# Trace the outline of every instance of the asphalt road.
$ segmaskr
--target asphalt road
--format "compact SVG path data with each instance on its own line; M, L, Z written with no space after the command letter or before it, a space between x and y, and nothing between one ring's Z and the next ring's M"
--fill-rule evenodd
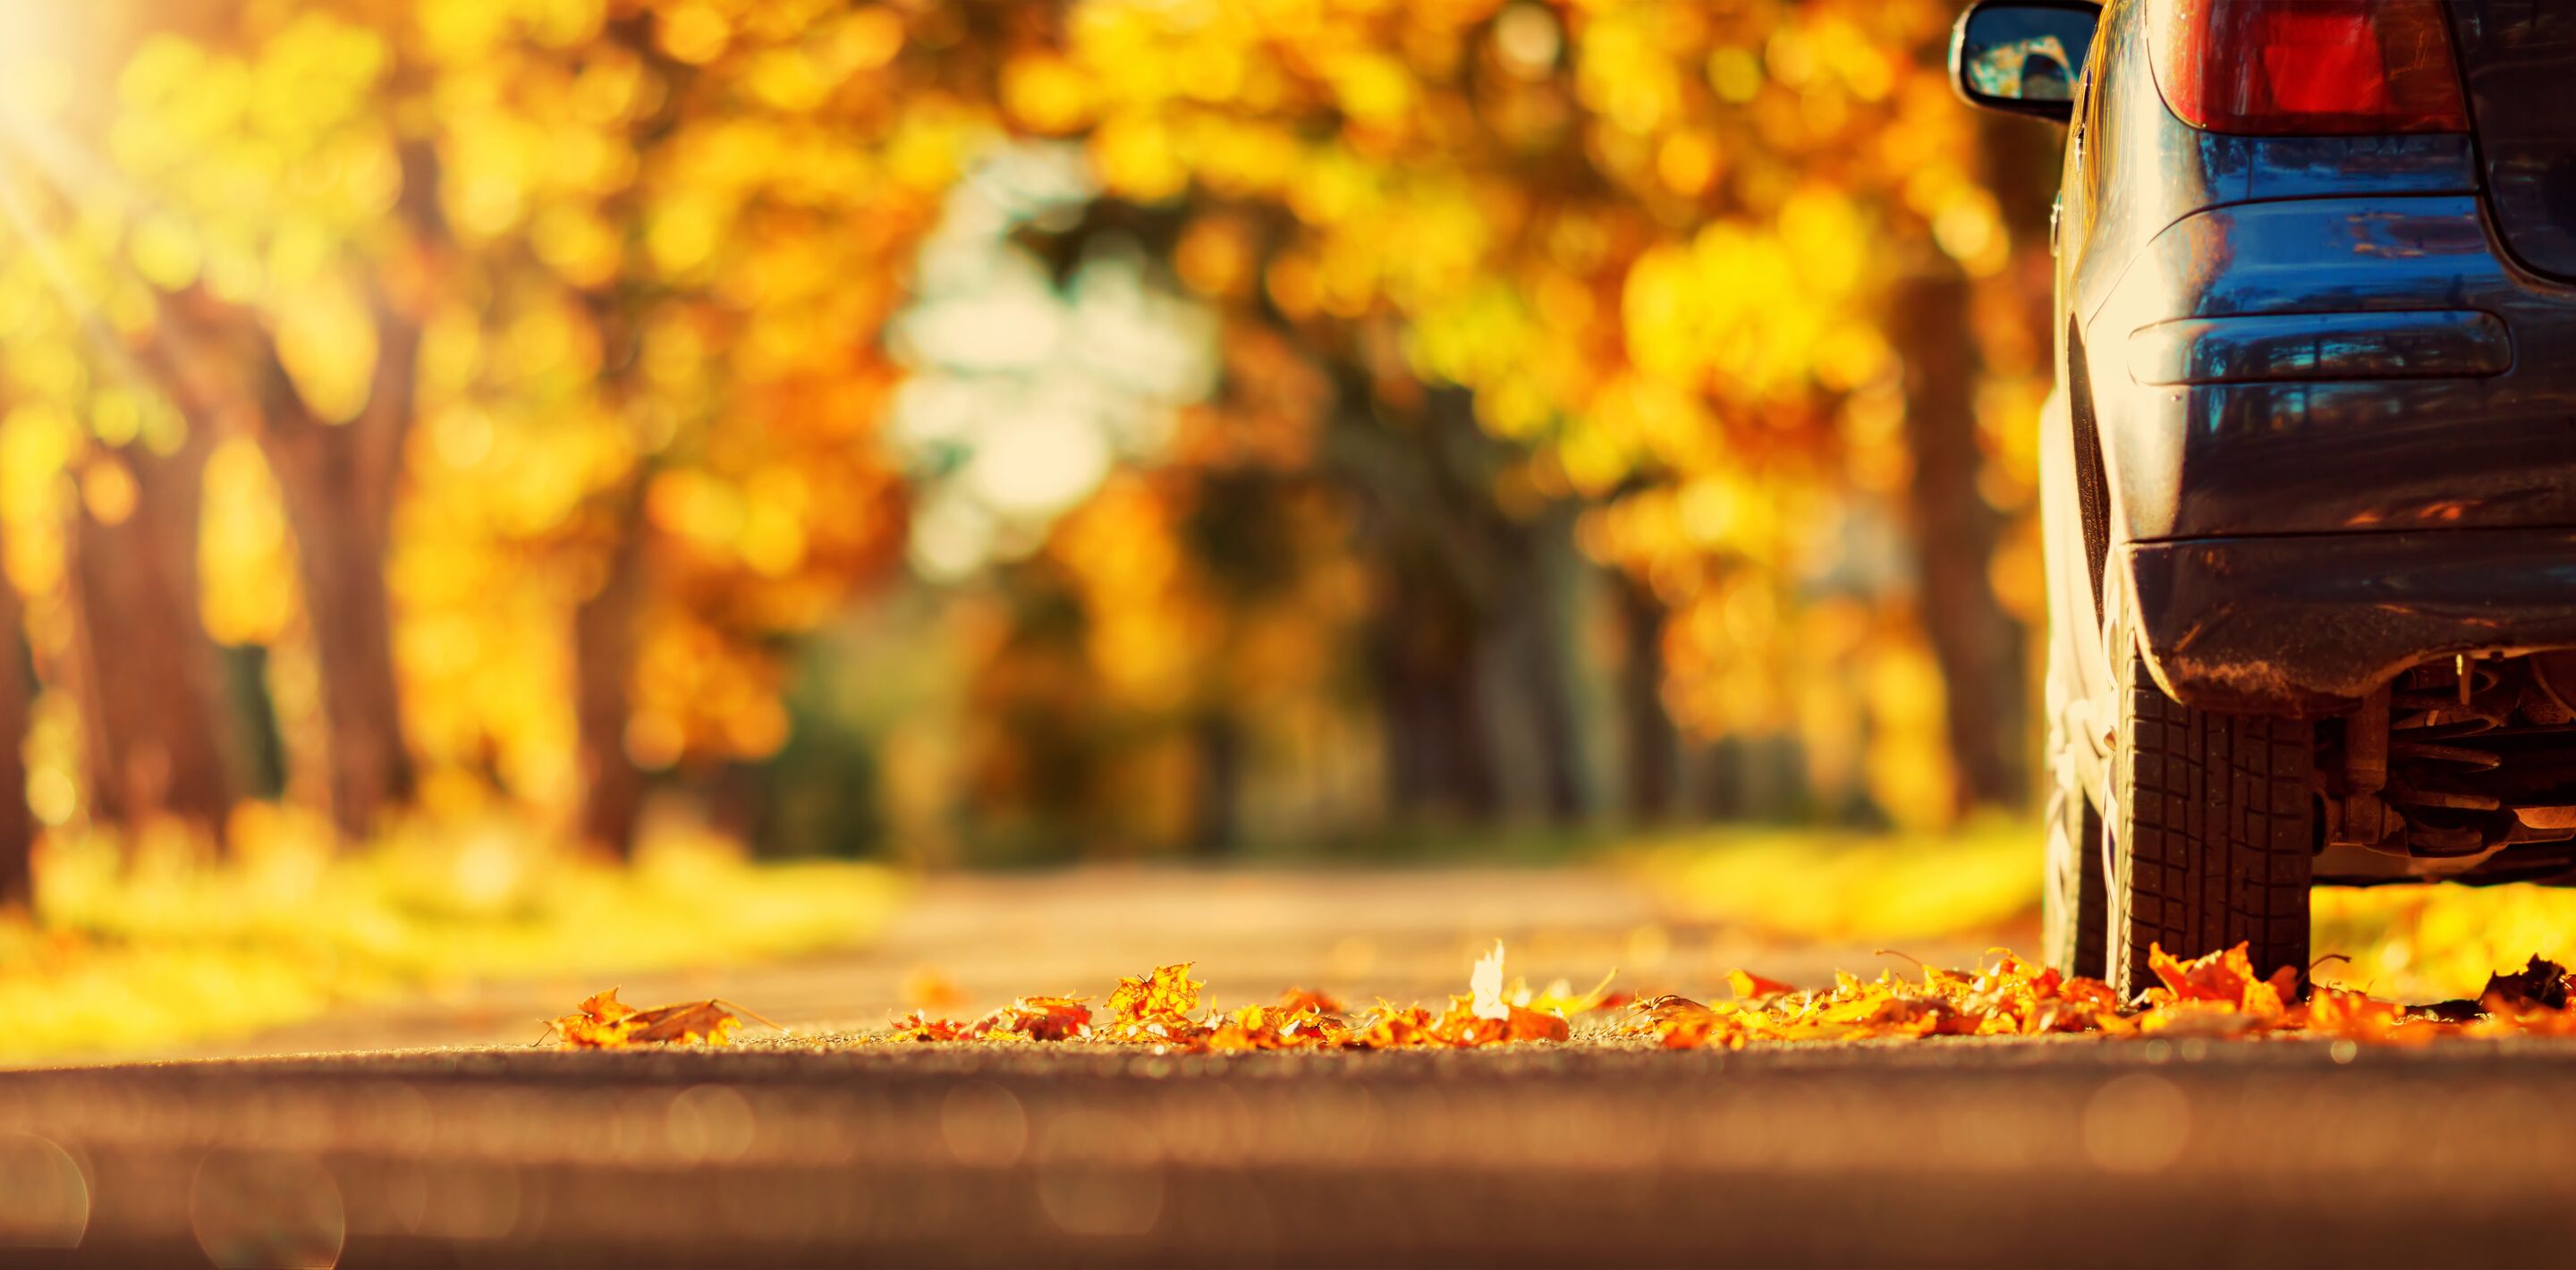
M905 981L927 968L961 993L954 1013L971 1017L1028 994L1106 995L1119 978L1172 962L1193 961L1214 1005L1267 1001L1289 985L1325 990L1353 1003L1431 1001L1464 990L1472 963L1499 938L1509 946L1509 971L1541 986L1559 977L1586 988L1613 968L1627 990L1703 993L1738 966L1797 983L1826 983L1835 969L1911 971L1907 961L1877 955L1870 943L1788 945L1694 923L1646 885L1608 870L1481 868L1366 870L1217 870L1094 867L1065 871L932 878L905 900L891 928L867 932L864 947L785 962L643 973L569 975L474 985L418 1002L367 1003L257 1036L225 1039L154 1057L226 1057L405 1047L523 1044L593 991L617 984L623 1000L644 1005L721 995L795 1028L847 1031L882 1025L905 1005ZM1994 943L2035 946L2036 928L1903 948L1928 962L1965 965Z
M443 1052L37 1072L0 1077L0 1237L24 1264L663 1265L1020 1264L2497 1265L2576 1262L2566 1223L2576 1149L2576 1047L2515 1045L2355 1051L2307 1042L2203 1045L1951 1043L1720 1055L1567 1046L1498 1053L1195 1058L930 1048L714 1053ZM78 1232L76 1255L24 1250Z
M1606 875L1444 871L1356 875L1098 873L938 883L869 951L776 966L627 979L630 1001L724 994L796 1026L743 1050L573 1054L526 1046L535 1024L603 983L491 984L459 999L362 1008L236 1045L244 1053L360 1047L374 1052L66 1068L0 1074L0 1264L135 1266L344 1264L357 1266L971 1264L2576 1265L2576 1044L2521 1042L2378 1051L2316 1042L1941 1042L1734 1053L1662 1053L1600 1036L1507 1051L1195 1057L1103 1050L848 1044L851 1029L881 1023L912 968L932 964L960 984L967 1013L1023 992L1104 992L1116 975L1194 957L1217 1005L1260 999L1290 983L1407 1000L1459 989L1472 954L1502 936L1521 971L1701 991L1732 963L1797 981L1878 965L1866 948L1780 948L1675 921L1652 897ZM1985 941L1922 956L1967 961Z

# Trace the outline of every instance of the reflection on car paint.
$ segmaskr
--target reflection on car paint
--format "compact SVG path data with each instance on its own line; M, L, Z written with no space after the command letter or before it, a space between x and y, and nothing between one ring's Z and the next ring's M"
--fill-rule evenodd
M2481 377L2502 374L2512 363L2511 343L2502 323L2491 315L2472 311L2260 315L2172 320L2140 328L2128 338L2128 360L2132 376L2145 385L2167 385L2273 380L2344 380L2437 377Z

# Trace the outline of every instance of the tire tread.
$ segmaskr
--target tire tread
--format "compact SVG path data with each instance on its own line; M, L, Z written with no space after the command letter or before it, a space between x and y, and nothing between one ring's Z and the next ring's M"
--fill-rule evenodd
M2133 995L2155 982L2147 964L2151 945L2184 959L2246 943L2257 974L2268 974L2284 964L2306 969L2309 941L2308 893L2312 871L2314 810L2308 776L2313 759L2313 724L2293 719L2218 714L2186 707L2163 694L2134 652L2115 765L2119 810L2127 823L2111 884L2126 891L2126 930L2111 932L2112 984Z

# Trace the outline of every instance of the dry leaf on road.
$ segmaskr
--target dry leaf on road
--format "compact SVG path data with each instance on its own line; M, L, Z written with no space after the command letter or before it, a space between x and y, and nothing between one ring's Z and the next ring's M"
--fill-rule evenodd
M616 1000L616 987L587 998L574 1012L549 1021L566 1048L614 1048L636 1044L728 1044L733 1031L745 1016L774 1028L778 1025L734 1004L716 999L681 1003L640 1010Z
M1738 999L1711 1004L1668 994L1637 1000L1626 1030L1676 1049L1757 1045L2087 1033L2110 1037L2313 1037L2381 1044L2421 1043L2443 1037L2576 1036L2567 971L2538 957L2515 974L2494 976L2480 1002L2413 1008L2320 984L2301 998L2296 967L2259 977L2241 946L2186 961L2152 949L2149 962L2161 983L2136 1004L2123 1004L2100 980L2067 977L2002 950L1974 972L1925 966L1919 978L1884 972L1872 981L1841 973L1830 988L1803 989L1738 970L1727 977ZM1341 1049L1474 1048L1571 1038L1571 1018L1608 1004L1607 979L1579 996L1560 983L1539 994L1504 973L1504 948L1498 943L1474 966L1468 989L1439 1008L1383 1002L1345 1018L1339 1002L1320 993L1291 988L1274 1004L1200 1013L1201 984L1184 962L1120 980L1097 1020L1083 997L1028 996L971 1023L936 1017L918 1008L896 1020L885 1040L987 1044L1089 1042L1203 1053ZM612 988L551 1023L568 1048L605 1048L654 1043L726 1044L747 1010L716 999L639 1010L619 1002Z

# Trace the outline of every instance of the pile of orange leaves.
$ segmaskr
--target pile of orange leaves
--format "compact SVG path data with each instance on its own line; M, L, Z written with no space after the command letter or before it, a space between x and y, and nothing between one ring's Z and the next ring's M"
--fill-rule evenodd
M1839 973L1833 988L1803 991L1738 974L1735 1001L1706 1004L1670 995L1639 1002L1630 1031L1654 1036L1666 1048L1739 1047L1762 1044L1958 1036L2032 1036L2057 1033L2088 1033L2116 1037L2216 1038L2285 1035L2392 1044L2421 1043L2444 1037L2576 1036L2576 1010L2569 1010L2569 975L2561 966L2535 957L2521 973L2493 976L2479 999L2411 1008L2344 989L2314 984L2302 1000L2297 967L2258 976L2243 944L2186 962L2153 948L2149 964L2159 982L2135 1006L2124 1006L2107 983L2067 976L2000 951L1994 965L1972 972L1925 967L1920 980L1884 973L1870 982Z
M2185 962L2155 948L2149 962L2160 984L2129 1005L2100 980L2066 976L1998 949L1992 965L1969 971L1924 967L1919 978L1886 972L1871 981L1840 973L1830 988L1800 989L1739 970L1728 976L1735 999L1706 1004L1670 994L1640 1000L1608 991L1609 978L1580 994L1561 982L1540 992L1504 975L1500 942L1475 965L1468 991L1439 1008L1385 1003L1353 1012L1325 994L1290 988L1275 1004L1201 1010L1202 984L1184 962L1121 981L1097 1011L1084 996L1029 996L972 1021L938 1017L916 1010L896 1020L885 1040L1000 1044L1074 1042L1140 1045L1199 1053L1332 1049L1469 1048L1570 1038L1572 1018L1629 1005L1633 1013L1617 1030L1674 1049L1964 1036L2090 1035L2189 1038L2302 1036L2405 1045L2445 1037L2576 1036L2568 971L2536 956L2521 973L2493 976L2480 998L2414 1008L2319 984L2301 997L2296 967L2258 976L2243 945ZM662 1042L724 1044L747 1011L717 999L641 1010L617 1002L612 988L551 1024L567 1046L589 1048Z
M1076 1041L1151 1045L1189 1052L1324 1049L1468 1048L1513 1042L1569 1039L1571 1017L1626 1002L1607 991L1608 979L1581 995L1561 983L1541 992L1503 976L1503 948L1499 942L1474 968L1468 993L1451 997L1445 1008L1380 1004L1355 1013L1325 994L1292 988L1271 1005L1246 1005L1232 1012L1200 1009L1201 981L1189 977L1193 962L1160 967L1143 976L1122 979L1096 1014L1085 997L1024 997L973 1022L933 1017L917 1011L898 1019L888 1040L950 1042Z

